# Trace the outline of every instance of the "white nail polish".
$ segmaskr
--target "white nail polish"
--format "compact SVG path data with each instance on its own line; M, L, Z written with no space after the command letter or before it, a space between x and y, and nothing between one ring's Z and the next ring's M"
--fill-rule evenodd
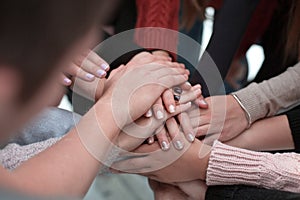
M184 105L188 106L191 106L192 104L193 103L189 102Z
M174 145L177 150L182 150L184 146L182 142L178 140L177 142L176 140Z
M109 66L106 64L101 64L101 66L105 71L108 70Z
M186 85L190 87L191 87L191 85L188 81L184 83L186 84Z
M169 146L170 147L168 143L166 141L162 141L161 144L162 150L165 151L169 150Z
M155 138L151 137L149 138L148 139L148 144L153 144L154 143L154 139Z
M159 111L157 111L156 115L157 119L163 119L164 117L163 111L162 113L159 109Z
M202 104L207 105L207 102L204 100L203 100L198 101Z
M69 83L70 85L72 81L68 78L64 78L64 82L69 85Z
M93 79L95 76L89 73L87 73L86 76L87 79Z
M170 113L174 113L175 111L175 106L174 105L170 105L169 108Z
M187 140L190 142L194 142L195 138L193 134L192 135L191 133L187 135Z
M150 117L152 117L152 111L150 110L149 109L145 115L145 116L149 118Z
M99 77L105 76L106 74L106 72L102 70L98 69L100 70L96 70L98 71L96 72Z

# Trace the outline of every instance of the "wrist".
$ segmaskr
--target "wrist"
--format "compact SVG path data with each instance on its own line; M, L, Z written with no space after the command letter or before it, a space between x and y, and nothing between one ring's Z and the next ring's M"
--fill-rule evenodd
M81 120L76 126L76 131L79 137L82 144L90 155L91 155L97 160L102 163L106 164L106 160L111 151L114 146L116 137L117 137L120 131L119 127L115 123L113 118L112 113L107 105L97 103L83 116Z
M197 143L197 153L194 154L197 156L197 160L196 165L193 164L192 166L195 166L197 172L196 176L194 176L198 178L196 179L205 180L206 180L206 175L209 161L211 149L211 146L205 144L198 140L194 141Z
M152 52L153 55L157 55L162 56L170 57L169 53L167 51L161 50L156 50Z
M251 117L249 113L243 105L235 94L230 94L232 95L227 95L227 111L229 114L241 119L241 126L245 128L243 129L247 129L251 126L252 122Z

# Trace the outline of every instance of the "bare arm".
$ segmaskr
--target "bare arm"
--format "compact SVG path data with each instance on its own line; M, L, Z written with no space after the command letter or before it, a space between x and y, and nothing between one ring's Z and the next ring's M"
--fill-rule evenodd
M243 148L251 150L264 151L279 150L283 150L294 149L294 144L293 139L289 125L286 115L276 116L277 117L268 118L258 121L249 128L239 135L231 140L225 143L232 146Z
M95 117L92 109L82 120L79 124L77 130L74 129L60 141L52 147L33 158L23 164L13 172L9 172L1 167L0 169L1 179L1 183L4 187L13 188L21 192L39 195L60 195L83 196L87 191L94 178L99 170L101 163L90 154L83 145L77 133L79 131L88 134L98 130L97 123L92 123L96 121L88 121ZM107 135L107 137L112 139L112 136L117 134L118 130L114 125L112 118L108 117L110 112L104 106L100 108L105 112L105 117L99 116L104 121L101 124L103 129ZM99 146L99 151L106 152L109 144L105 143L105 139L101 140L104 135L99 134L98 139L101 146Z

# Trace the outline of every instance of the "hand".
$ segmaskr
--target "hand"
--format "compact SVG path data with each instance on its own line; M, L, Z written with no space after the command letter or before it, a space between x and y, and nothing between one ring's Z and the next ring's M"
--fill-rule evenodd
M155 135L163 150L168 150L170 141L175 141L175 136L178 131L176 132L175 133L173 128L173 133L167 130L173 126L166 126L167 127L161 127L159 131L157 131ZM177 102L178 105L187 103L195 101L195 99L200 98L201 98L201 87L200 85L196 85L194 86L188 90L184 90L178 103ZM184 126L183 133L185 134L186 138L189 142L193 142L195 137L192 126L190 129L185 129L185 127ZM180 117L184 114L177 113L179 114L179 116L175 118L182 118ZM185 120L187 124L189 119L190 118L186 118ZM174 101L173 94L170 98ZM169 120L171 124L174 120L171 121ZM168 101L167 98L164 102ZM167 121L167 125L170 123L168 122ZM173 110L176 112L176 109ZM152 144L155 141L153 140ZM155 107L154 105L152 108ZM170 113L173 114L173 112Z
M207 190L207 186L205 182L200 180L193 180L195 181L183 182L176 183L177 187L182 191L189 196L189 199L194 200L205 200L206 190Z
M153 191L154 193L154 199L157 200L184 200L189 199L188 195L186 194L177 187L174 185L163 183L149 179L149 185Z
M171 114L167 113L164 115L164 119L160 120L157 119L153 117L154 118L148 118L143 116L141 117L133 123L126 126L122 131L119 136L117 140L117 146L121 149L127 151L131 151L135 149L139 146L148 138L155 133L157 129L163 125L165 120L174 116L189 109L191 107L191 103L186 103L188 104L181 104L176 107L176 112Z
M154 193L155 199L158 200L163 200L167 199L174 200L172 199L181 200L187 200L185 199L192 200L204 200L207 188L206 184L202 181L199 180L187 182L175 183L171 184L161 183L157 181L149 179L149 184Z
M81 55L76 58L69 66L65 68L64 72L62 75L62 84L66 86L70 86L72 84L72 80L66 76L69 76L80 79L87 82L91 82L95 80L95 78L103 78L107 75L106 74L109 69L109 65L100 57L94 52L89 50L85 52Z
M245 113L236 100L230 95L224 96L217 96L209 97L205 99L208 104L208 109L200 109L196 107L190 111L188 113L193 127L198 136L213 135L217 134L217 137L212 139L213 140L218 138L221 141L227 141L235 137L245 130L248 124Z
M166 89L186 82L188 72L177 63L173 63L168 61L152 61L154 56L144 52L137 55L125 66L118 69L112 78L108 79L104 94L99 101L108 105L112 106L112 110L115 118L118 124L123 125L129 124L143 115L153 104L156 100ZM150 60L148 64L139 64L139 60Z
M210 147L204 144L198 140L188 146L188 142L185 143L185 151L178 151L172 146L169 151L160 151L159 143L155 143L152 145L143 145L133 152L135 154L129 153L125 153L121 156L120 161L116 162L112 165L112 169L122 172L131 173L135 173L143 175L155 180L166 183L180 182L184 182L189 181L200 179L201 180L205 180L208 161L210 154ZM180 172L178 171L180 168Z
M176 107L175 101L173 97L173 93L171 89L169 89L164 91L161 97L157 99L157 100L150 110L147 112L145 116L147 117L151 117L154 112L154 116L158 119L162 119L165 112L164 113L165 110L169 112L170 113L174 113L175 111L175 105ZM157 50L152 52L152 55L155 55L157 60L163 59L162 60L168 59L167 60L171 61L172 59L169 55L169 53L163 50ZM191 89L191 85L187 82L186 83L181 85L181 88L185 90L189 90ZM185 68L186 67L182 64L178 64L183 68Z

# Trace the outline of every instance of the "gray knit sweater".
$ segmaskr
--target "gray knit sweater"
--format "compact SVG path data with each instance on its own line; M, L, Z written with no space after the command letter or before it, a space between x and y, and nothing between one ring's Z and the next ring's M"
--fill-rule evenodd
M238 98L249 114L252 122L256 121L256 120L275 115L282 110L282 111L290 109L294 107L300 103L300 62L293 67L288 68L285 72L275 77L257 84L258 83L253 83L249 85L249 86L234 93Z
M0 149L0 163L6 168L10 170L14 169L27 160L51 146L61 139L80 119L80 116L74 113L64 110L56 108L48 108L42 112L38 115L20 131L16 135L10 139L10 143L2 149Z

